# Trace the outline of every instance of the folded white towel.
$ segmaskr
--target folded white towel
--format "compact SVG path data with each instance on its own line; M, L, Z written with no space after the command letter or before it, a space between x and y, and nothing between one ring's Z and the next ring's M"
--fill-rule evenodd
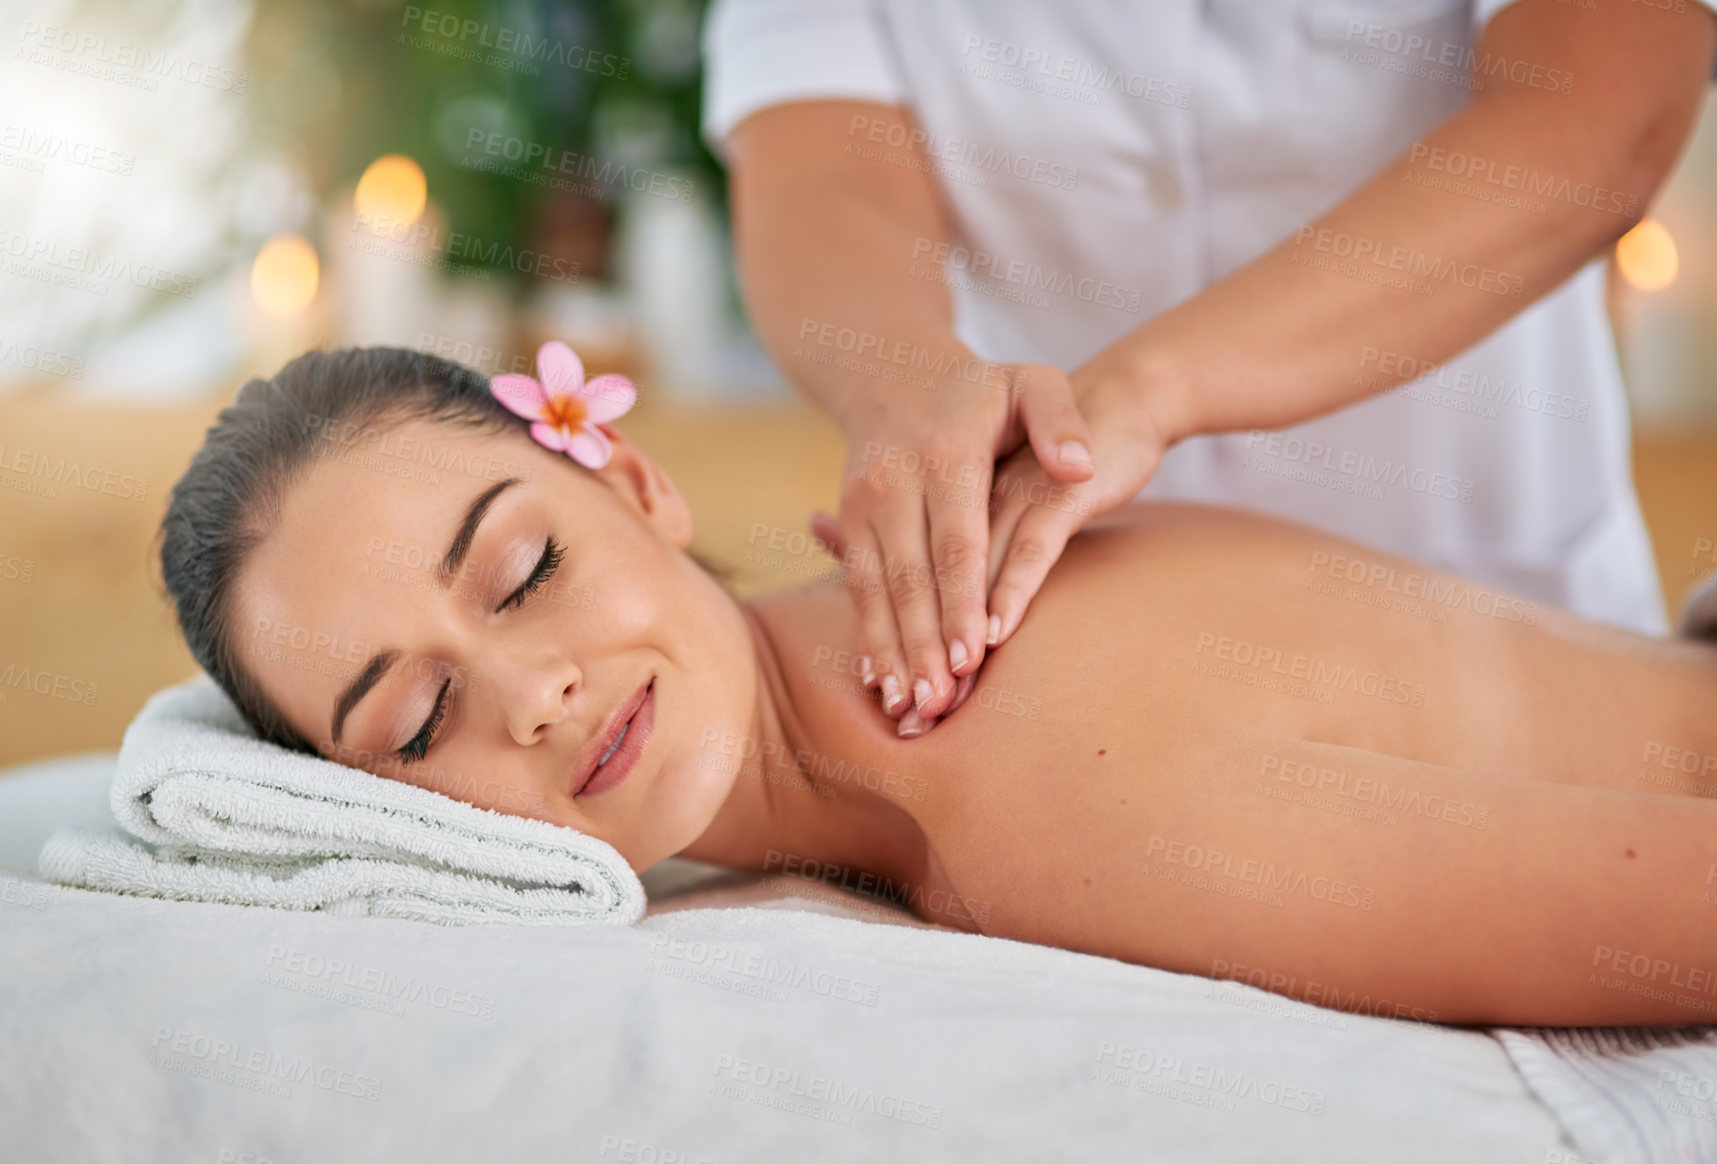
M119 825L146 845L120 835L62 828L47 840L38 862L42 877L62 884L139 895L419 919L443 923L624 924L639 920L646 904L642 884L624 859L609 844L569 828L480 809L435 792L278 747L256 737L223 691L205 674L152 696L125 733L109 799Z
M1604 1164L1627 1164L1635 1161L1704 1163L1717 1160L1717 1109L1712 1092L1717 1083L1717 1027L1678 1028L1625 1027L1496 1029L1489 1032L1503 1044L1527 1083L1566 1128L1584 1160Z

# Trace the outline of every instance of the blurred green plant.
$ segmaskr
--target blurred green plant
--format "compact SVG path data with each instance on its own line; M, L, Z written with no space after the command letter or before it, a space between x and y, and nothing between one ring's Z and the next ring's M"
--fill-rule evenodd
M450 229L505 248L540 250L581 262L583 276L602 276L614 204L663 168L699 186L725 214L723 169L698 136L702 85L698 43L705 0L437 0L422 4L377 0L268 0L260 5L247 45L256 72L255 113L259 147L285 150L300 160L323 207L378 157L399 152L419 162ZM529 276L498 266L494 276L521 284Z

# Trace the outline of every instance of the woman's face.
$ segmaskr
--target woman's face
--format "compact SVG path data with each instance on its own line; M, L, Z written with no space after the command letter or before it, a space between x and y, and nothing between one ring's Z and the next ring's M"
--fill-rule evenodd
M733 772L699 752L706 731L752 731L757 677L751 633L735 603L685 553L692 527L684 500L662 470L617 433L609 466L594 473L535 443L523 429L492 435L418 419L386 429L386 444L361 443L352 456L324 458L289 488L277 526L257 548L237 580L234 633L239 657L298 732L330 759L488 808L572 827L610 843L639 871L686 847L707 828L733 785Z

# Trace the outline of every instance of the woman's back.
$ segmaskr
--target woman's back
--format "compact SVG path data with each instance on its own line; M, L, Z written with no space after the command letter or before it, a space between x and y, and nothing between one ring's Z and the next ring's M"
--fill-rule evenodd
M1124 509L1072 541L1013 640L986 658L969 699L922 738L902 741L858 680L856 623L844 590L830 583L768 596L754 604L774 646L786 699L811 746L798 760L836 791L859 773L919 823L926 845L917 912L934 921L1202 973L1217 963L1264 965L1340 983L1356 943L1397 964L1459 916L1436 918L1436 894L1508 857L1496 824L1530 815L1530 780L1653 793L1642 756L1717 755L1717 653L1702 644L1667 644L1592 624L1297 525L1209 506L1153 505ZM1428 979L1402 963L1392 989L1437 1010Z

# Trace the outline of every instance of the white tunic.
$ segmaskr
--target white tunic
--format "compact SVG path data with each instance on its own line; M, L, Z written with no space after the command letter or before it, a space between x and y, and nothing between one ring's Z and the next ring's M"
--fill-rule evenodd
M928 135L923 144L955 216L958 248L941 257L954 290L958 336L983 358L1075 367L1125 333L1300 231L1468 101L1469 74L1508 75L1567 92L1580 80L1530 62L1477 55L1477 30L1508 0L1148 0L715 0L705 23L705 136L719 153L739 120L770 103L835 96L909 106ZM1628 409L1603 300L1604 264L1597 259L1491 336L1400 388L1287 430L1196 436L1172 450L1141 495L1237 504L1302 521L1591 617L1656 635L1668 629L1651 548L1631 482ZM1307 259L1340 276L1411 283L1420 294L1513 293L1510 273L1433 255L1398 253L1389 241L1310 236L1301 243ZM1629 196L1584 185L1585 176L1511 172L1509 159L1462 160L1424 156L1414 163L1415 178L1465 196L1509 200L1525 225L1553 199L1617 210ZM1361 380L1421 355L1355 342L1351 372ZM863 123L848 128L848 145L885 165L903 157L900 145ZM915 243L912 270L931 275L937 255Z

